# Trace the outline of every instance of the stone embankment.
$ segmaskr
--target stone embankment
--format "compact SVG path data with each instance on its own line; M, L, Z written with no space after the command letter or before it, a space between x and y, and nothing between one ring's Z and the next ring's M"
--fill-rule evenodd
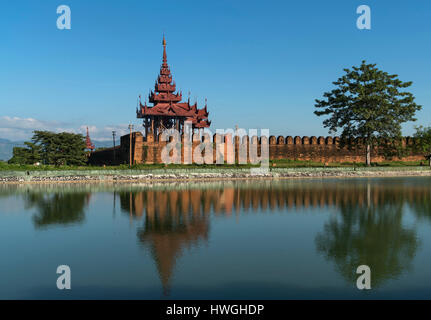
M130 182L163 181L212 180L223 179L221 180L240 179L268 179L305 178L342 177L381 177L404 176L431 176L431 170L426 167L407 167L393 168L387 167L385 168L272 168L268 171L244 169L169 169L147 170L116 170L60 171L6 171L0 172L0 183L45 183L68 182Z

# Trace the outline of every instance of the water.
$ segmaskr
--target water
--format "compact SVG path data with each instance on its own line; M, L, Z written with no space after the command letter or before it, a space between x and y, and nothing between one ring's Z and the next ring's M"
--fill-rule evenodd
M356 299L391 298L431 298L431 178L402 178L235 181L187 183L94 185L68 184L44 185L0 185L0 298L47 299L88 299L265 299L352 298ZM371 269L372 290L361 291L356 288L356 267L367 264ZM58 265L68 265L71 269L72 290L57 290Z

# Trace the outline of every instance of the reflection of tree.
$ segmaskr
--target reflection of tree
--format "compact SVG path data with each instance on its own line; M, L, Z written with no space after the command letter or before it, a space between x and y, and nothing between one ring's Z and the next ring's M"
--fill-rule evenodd
M316 236L317 251L325 255L327 259L335 262L337 270L348 281L354 284L357 278L356 269L359 265L367 265L371 268L372 278L372 286L377 287L389 279L397 278L402 273L410 268L419 243L417 239L415 229L404 227L402 223L403 201L389 201L369 206L360 206L349 204L340 206L340 218L335 218L325 225L324 232Z
M431 222L431 196L429 193L428 196L422 198L410 203L410 208L411 208L418 219L422 219Z
M26 203L29 208L33 207L37 208L37 212L33 219L35 226L39 228L51 225L64 225L84 222L85 216L85 207L88 202L89 193L77 192L63 193L51 193L47 194L39 193L29 193L26 197Z

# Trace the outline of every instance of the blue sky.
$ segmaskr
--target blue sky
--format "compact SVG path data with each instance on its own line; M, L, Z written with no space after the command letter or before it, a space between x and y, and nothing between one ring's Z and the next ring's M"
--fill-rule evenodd
M82 131L88 124L95 137L110 139L110 131L114 128L122 133L130 121L138 127L142 124L135 116L137 95L146 96L153 87L161 63L162 49L161 42L162 34L166 33L168 60L176 82L186 100L188 92L202 107L206 96L213 128L230 128L236 125L246 128L270 128L270 133L276 135L327 135L327 129L322 128L322 119L314 115L314 100L332 88L332 84L342 73L343 68L360 64L363 59L375 63L386 72L398 74L401 80L415 82L410 89L423 107L416 123L406 124L404 134L412 134L414 125L431 125L431 62L430 58L431 40L431 2L422 0L401 1L351 0L254 1L228 0L101 1L95 0L2 1L0 7L0 137L17 140L30 135L32 129L67 130ZM371 6L372 30L356 29L356 8L363 4ZM58 30L56 8L62 4L70 6L72 13L72 30Z

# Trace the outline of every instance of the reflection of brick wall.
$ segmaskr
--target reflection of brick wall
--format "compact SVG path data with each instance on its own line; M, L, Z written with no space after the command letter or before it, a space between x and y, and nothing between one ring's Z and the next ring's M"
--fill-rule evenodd
M269 155L271 160L276 159L305 160L324 163L337 162L365 162L365 151L361 144L360 138L355 142L356 150L341 149L339 146L339 137L295 137L271 136L268 141L269 145ZM220 140L225 145L219 145L217 151L215 146L216 138L216 134L212 137L208 137L209 143L212 143L213 153L213 162L216 162L217 153L224 155L224 160L231 163L241 161L246 159L241 159L238 151L245 147L247 151L247 161L250 160L249 150L257 150L257 156L261 155L260 149L262 141L265 137L259 138L254 136L250 139L246 136L241 138L228 135L220 136ZM167 144L167 142L157 142L151 134L145 139L139 131L132 134L132 159L134 164L147 163L162 163L161 155L163 149ZM121 145L116 148L116 159L115 164L128 164L130 152L130 135L121 136ZM107 165L114 164L113 157L113 148L93 152L90 157L90 164L97 165ZM194 163L196 159L193 154L198 152L196 148L202 140L200 136L194 135L192 141L189 142L191 149L191 156ZM402 159L395 158L391 160L417 161L421 161L425 158L421 155L409 155ZM182 137L181 144L181 163L185 160L184 148L185 144L184 137ZM372 162L380 162L386 160L383 156L377 156L374 151L372 158ZM413 144L414 140L411 138L405 138L404 144Z

